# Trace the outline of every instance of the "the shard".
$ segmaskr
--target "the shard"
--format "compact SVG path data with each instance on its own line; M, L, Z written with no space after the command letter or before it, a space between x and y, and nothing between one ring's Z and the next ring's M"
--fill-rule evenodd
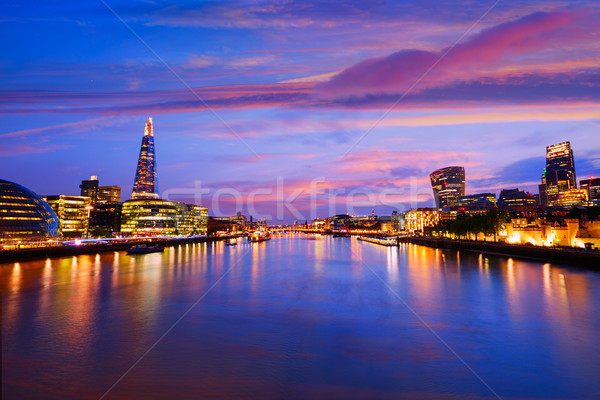
M154 140L152 118L149 117L146 123L140 151L132 194L131 199L158 198L157 174L156 165Z

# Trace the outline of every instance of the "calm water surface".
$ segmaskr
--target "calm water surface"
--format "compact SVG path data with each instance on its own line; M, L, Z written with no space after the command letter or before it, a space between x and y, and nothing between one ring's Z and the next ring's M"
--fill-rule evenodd
M209 399L292 398L355 399L495 399L539 399L600 399L600 274L554 265L409 245L387 248L346 238L282 236L265 243L226 246L222 243L190 245L166 249L164 253L129 257L122 252L43 261L0 265L2 298L2 395L4 399L122 399Z

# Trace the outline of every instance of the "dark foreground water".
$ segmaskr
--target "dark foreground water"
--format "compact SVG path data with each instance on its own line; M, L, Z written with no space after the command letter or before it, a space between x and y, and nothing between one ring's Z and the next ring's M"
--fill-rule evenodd
M190 245L167 249L165 253L130 257L120 253L1 265L2 305L2 395L4 399L196 399L306 398L315 399L547 399L600 398L600 274L547 264L408 245L397 248L387 248L350 239L325 237L285 236L268 242L227 247L223 243Z

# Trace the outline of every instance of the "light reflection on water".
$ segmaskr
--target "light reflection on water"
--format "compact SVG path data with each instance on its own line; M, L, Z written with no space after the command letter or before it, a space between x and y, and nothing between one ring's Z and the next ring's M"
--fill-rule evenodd
M222 243L181 245L164 252L133 257L120 252L1 265L3 398L98 398L130 367L221 277L209 294L125 377L106 398L475 398L492 398L491 392L404 306L404 301L503 398L594 398L600 391L600 341L600 273L509 258L415 246L384 247L347 238L283 235L265 243L226 246ZM388 282L395 294L382 284L378 277Z

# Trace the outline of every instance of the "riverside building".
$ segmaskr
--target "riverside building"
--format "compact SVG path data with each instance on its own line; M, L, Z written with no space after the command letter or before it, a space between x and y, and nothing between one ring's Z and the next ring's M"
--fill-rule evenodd
M38 240L51 238L55 238L59 236L59 220L56 214L48 204L42 198L32 191L22 186L12 182L0 179L0 245L17 240Z

